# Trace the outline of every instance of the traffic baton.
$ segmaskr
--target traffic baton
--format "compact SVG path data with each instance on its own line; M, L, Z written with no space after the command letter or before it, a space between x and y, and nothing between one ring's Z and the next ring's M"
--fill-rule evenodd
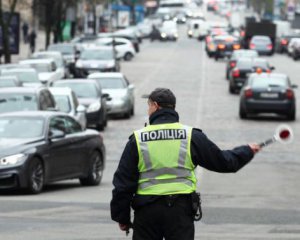
M290 126L286 125L287 124L282 124L277 127L274 134L272 138L270 138L259 144L260 147L264 147L269 145L270 144L275 142L279 142L285 144L291 143L293 140L293 132Z

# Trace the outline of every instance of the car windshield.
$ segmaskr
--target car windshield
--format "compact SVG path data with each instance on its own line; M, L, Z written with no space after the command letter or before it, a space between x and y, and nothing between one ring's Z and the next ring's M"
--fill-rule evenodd
M68 87L72 89L75 93L78 98L98 98L99 95L98 94L95 84L90 83L76 82L67 82L61 81L63 82L55 82L54 85L56 87Z
M57 67L62 67L63 65L63 59L61 57L57 56L58 55L43 53L45 54L38 53L40 54L38 54L33 57L39 59L43 59L52 58L55 62Z
M57 95L53 94L56 104L56 105L60 111L67 113L71 112L71 106L70 101L68 96L64 95Z
M255 51L250 51L252 50L247 51L243 51L244 50L240 51L235 51L234 54L235 57L257 57L258 55L259 54Z
M98 50L92 49L88 49L83 51L80 56L80 59L85 60L109 60L113 59L113 51L109 49Z
M272 41L268 38L254 38L253 37L252 42L257 43L269 43Z
M265 69L268 68L268 65L266 61L262 61L260 60L258 61L253 61L253 67L260 67Z
M121 89L125 88L125 84L123 79L121 78L98 78L97 80L100 84L103 90L104 89Z
M38 75L37 76L36 72L32 72L24 71L25 72L19 71L3 71L2 74L3 76L7 76L11 75L13 76L17 76L19 80L23 83L39 82Z
M260 88L277 87L286 87L288 83L286 79L282 78L267 78L267 79L263 77L257 77L253 79L252 80L252 87L255 88Z
M8 117L1 117L0 120L0 138L30 138L41 137L43 134L44 124L44 120L40 118Z
M0 96L0 113L16 111L36 110L38 110L37 101L36 97L34 94L26 93L1 93Z
M74 46L70 45L50 45L48 48L48 50L53 51L58 51L62 53L64 55L69 55L74 54Z

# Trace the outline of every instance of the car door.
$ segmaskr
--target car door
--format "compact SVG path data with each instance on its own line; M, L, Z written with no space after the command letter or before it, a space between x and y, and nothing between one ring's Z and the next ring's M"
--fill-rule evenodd
M75 153L73 151L72 138L69 137L66 132L67 132L66 125L63 116L53 116L49 121L48 135L49 137L49 150L48 171L48 175L50 180L54 180L61 179L65 177L70 175L71 171L70 167L68 165L71 160L75 157ZM56 138L52 137L54 133L59 131L67 134L63 137Z

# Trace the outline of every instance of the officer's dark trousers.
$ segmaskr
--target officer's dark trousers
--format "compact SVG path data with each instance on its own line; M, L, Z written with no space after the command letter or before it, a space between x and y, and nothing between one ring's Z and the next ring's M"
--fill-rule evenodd
M167 197L163 197L158 200L139 209L135 211L134 221L133 226L133 240L163 240L161 239L170 240L194 240L194 222L192 212L191 202L190 197L185 195L178 197L173 201L171 198L171 202Z

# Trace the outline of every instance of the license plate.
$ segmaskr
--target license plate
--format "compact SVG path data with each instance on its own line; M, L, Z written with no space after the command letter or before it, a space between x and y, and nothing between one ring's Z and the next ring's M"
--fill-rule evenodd
M262 93L259 95L263 98L278 98L279 94L278 96L278 93Z

